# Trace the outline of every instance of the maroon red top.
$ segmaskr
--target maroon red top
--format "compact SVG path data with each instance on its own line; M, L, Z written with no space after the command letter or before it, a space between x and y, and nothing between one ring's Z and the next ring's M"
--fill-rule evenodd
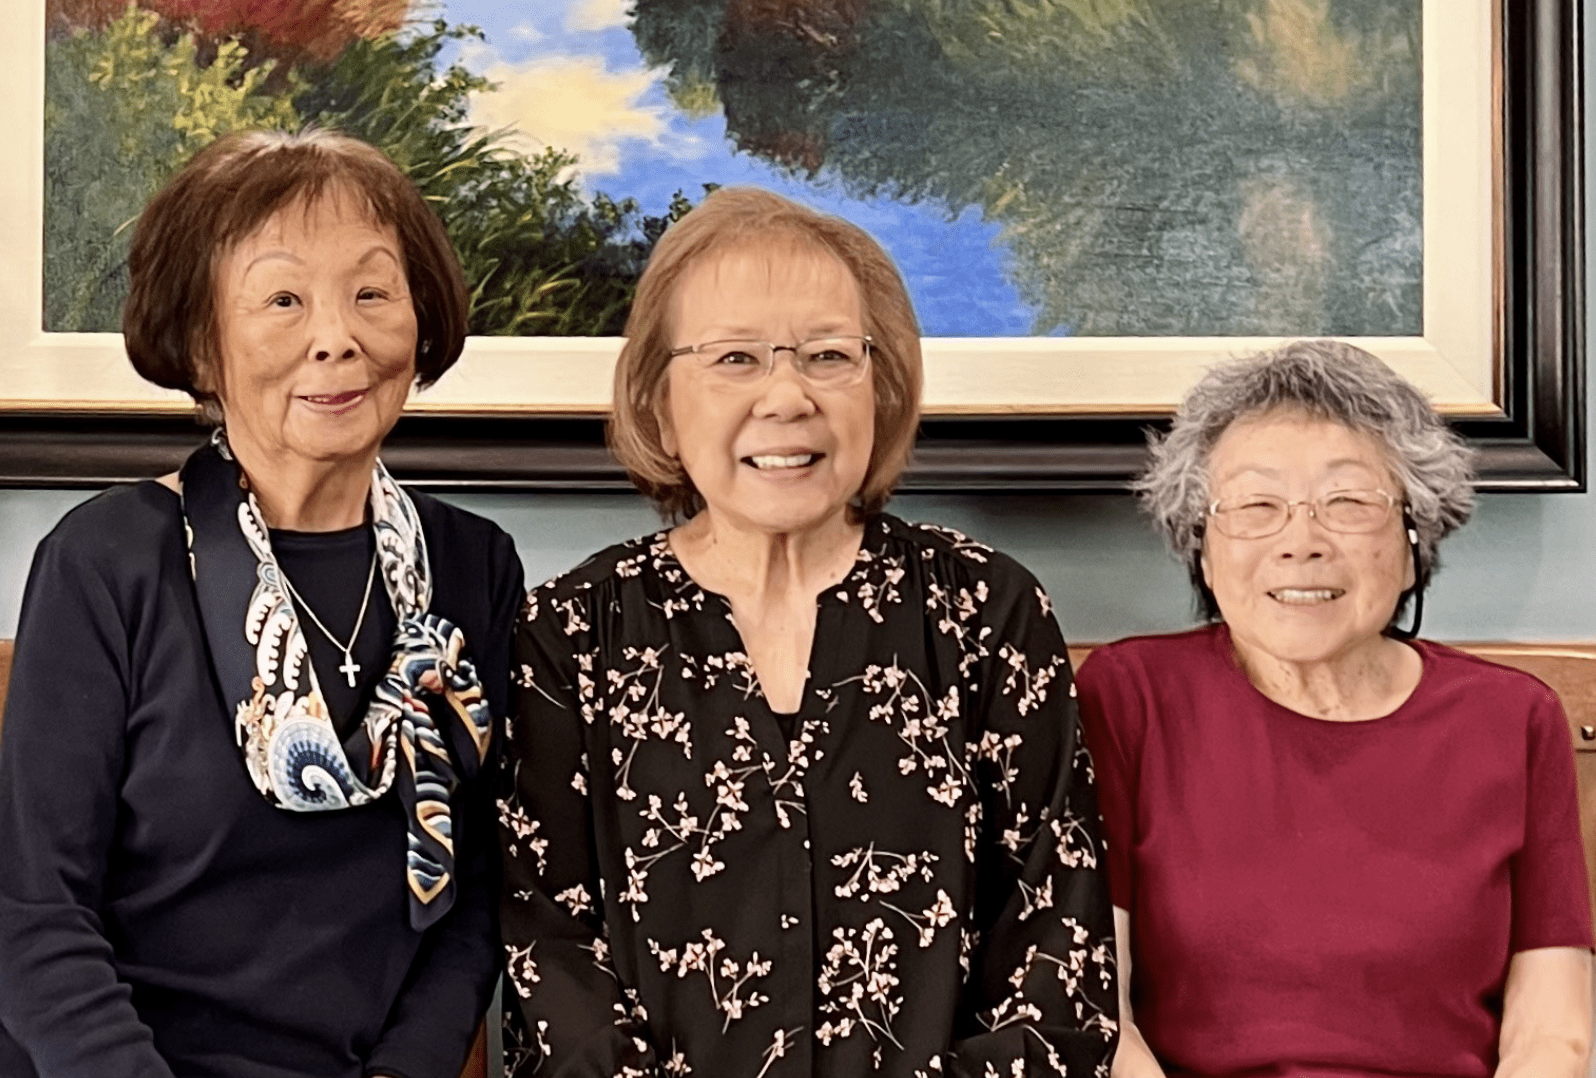
M1389 716L1366 722L1319 721L1281 707L1258 692L1234 663L1228 629L1218 626L1167 636L1133 638L1095 650L1078 674L1080 708L1097 771L1113 904L1131 912L1133 1010L1138 1027L1170 1074L1367 1078L1491 1075L1496 1062L1502 991L1509 959L1515 951L1552 946L1590 947L1592 938L1570 731L1555 693L1532 676L1422 641L1423 674L1412 696Z

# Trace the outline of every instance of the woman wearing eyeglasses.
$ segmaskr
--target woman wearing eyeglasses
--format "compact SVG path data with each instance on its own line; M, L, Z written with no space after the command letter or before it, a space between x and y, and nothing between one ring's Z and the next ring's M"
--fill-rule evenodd
M506 1056L509 1074L780 1076L1093 1074L1113 1052L1116 998L1112 930L1090 763L1081 744L1064 642L1036 580L1010 559L951 531L904 523L880 511L913 445L921 380L918 330L903 284L885 253L861 230L759 190L720 189L663 237L640 284L616 374L612 448L675 528L607 550L532 593L519 641L521 689L508 734L506 790L500 806L507 882L501 921L508 966Z
M1531 677L1414 637L1440 539L1467 520L1472 507L1469 453L1417 391L1368 353L1342 343L1301 342L1213 369L1188 395L1137 487L1158 528L1189 569L1209 626L1186 633L1127 640L1096 650L1080 670L1080 703L1100 783L1120 957L1123 1027L1114 1078L1185 1074L1357 1078L1408 1076L1583 1076L1590 1038L1590 918L1569 729L1553 691Z

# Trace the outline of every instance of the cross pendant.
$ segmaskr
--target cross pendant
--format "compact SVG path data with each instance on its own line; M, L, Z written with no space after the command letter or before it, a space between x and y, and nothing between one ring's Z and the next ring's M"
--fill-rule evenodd
M338 667L339 671L345 674L349 687L353 688L357 685L356 674L360 671L361 667L353 661L352 656L347 651L345 654L345 662Z

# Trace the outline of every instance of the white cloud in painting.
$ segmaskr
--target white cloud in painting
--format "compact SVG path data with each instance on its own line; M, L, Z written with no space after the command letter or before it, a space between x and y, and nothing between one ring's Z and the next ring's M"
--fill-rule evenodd
M512 27L509 32L511 37L523 43L534 43L543 39L546 35L535 26L523 23Z
M488 64L499 62L499 54L494 47L479 39L468 38L459 42L459 62L472 71L478 72ZM529 32L542 36L540 32L528 27Z
M570 32L593 32L626 25L628 0L576 0L565 19L565 29Z
M471 123L495 129L510 127L539 147L548 146L572 152L579 158L578 171L587 178L620 170L626 144L642 142L657 148L669 141L673 156L697 156L695 139L671 133L666 108L639 103L656 82L656 75L646 70L610 71L597 56L540 56L518 66L497 62L481 71L499 90L473 95Z

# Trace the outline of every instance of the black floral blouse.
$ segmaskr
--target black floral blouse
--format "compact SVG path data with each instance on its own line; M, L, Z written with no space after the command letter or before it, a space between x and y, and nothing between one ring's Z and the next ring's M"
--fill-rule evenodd
M779 718L765 703L725 598L697 587L659 534L614 547L530 593L519 637L518 703L508 724L501 822L506 874L502 927L508 967L505 1049L508 1075L642 1075L759 1078L806 1075L1005 1078L1106 1075L1118 1029L1114 947L1091 762L1081 740L1067 656L1046 595L1019 564L954 532L881 516L870 519L851 574L820 597L808 682L797 716Z

